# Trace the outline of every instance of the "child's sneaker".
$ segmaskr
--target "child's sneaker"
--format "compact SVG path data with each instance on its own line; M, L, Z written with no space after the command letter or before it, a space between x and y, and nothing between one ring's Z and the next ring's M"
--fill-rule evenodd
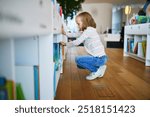
M101 72L101 75L100 73L99 77L103 77L107 67L108 66L104 65L99 68Z
M93 80L97 78L98 77L103 77L104 74L106 69L106 65L104 65L100 67L96 72L92 72L90 75L86 76L86 80Z
M87 76L86 75L86 80L93 80L97 77L93 76L95 75L95 72L92 72L92 73Z

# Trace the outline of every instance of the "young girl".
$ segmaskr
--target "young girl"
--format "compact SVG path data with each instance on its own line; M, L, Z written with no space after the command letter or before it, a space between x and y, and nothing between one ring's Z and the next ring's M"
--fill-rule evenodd
M91 80L95 79L99 77L103 77L104 74L106 69L106 65L105 65L107 61L107 57L105 52L104 47L96 30L96 25L94 20L91 15L87 12L82 12L76 16L76 22L80 31L83 33L74 41L69 42L66 44L68 47L77 46L82 43L84 44L84 47L87 52L90 55L81 56L77 56L75 59L76 65L77 63L78 68L88 69L91 73L87 76L86 77L87 80ZM67 35L64 31L62 28L62 33L66 35ZM62 45L64 45L63 42Z

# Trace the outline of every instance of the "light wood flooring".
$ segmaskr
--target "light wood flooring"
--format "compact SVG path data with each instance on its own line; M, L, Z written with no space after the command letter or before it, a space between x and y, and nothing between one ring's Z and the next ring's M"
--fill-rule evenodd
M61 76L58 84L56 97L54 98L57 100L146 100L150 99L150 67L145 67L144 63L141 62L136 60L129 57L123 57L123 50L121 49L106 49L106 52L109 58L108 62L107 63L107 69L105 74L103 78L99 78L92 81L88 81L84 78L90 73L86 70L80 69L77 68L75 61L75 56L81 55L85 55L86 54L83 47L76 47L68 50L67 54L66 59L64 62L64 72Z

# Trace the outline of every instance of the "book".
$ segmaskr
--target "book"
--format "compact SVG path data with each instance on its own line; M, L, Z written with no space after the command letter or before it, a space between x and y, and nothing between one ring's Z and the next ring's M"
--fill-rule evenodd
M130 52L130 40L128 38L127 43L127 52Z
M54 64L54 70L53 83L54 85L53 86L54 98L56 95L56 74L57 68L55 67L57 67L55 63Z
M53 46L53 52L54 62L58 62L60 58L60 44L58 43L54 43Z
M10 80L6 80L6 84L5 85L0 87L0 90L4 90L5 89L7 91L7 95L9 100L13 100L14 98L14 82Z
M0 100L8 100L8 94L7 89L0 89Z
M134 40L132 39L130 39L130 53L133 53L134 49Z
M9 100L13 100L14 98L14 82L11 80L7 80L6 84L6 88L8 93L8 96Z
M142 42L143 54L145 58L146 55L146 41L147 40L143 41Z
M133 50L134 54L137 54L138 48L138 42L137 42L134 48L134 52Z
M17 83L16 86L16 94L17 100L25 100L25 98L22 88L21 83Z
M34 71L34 92L35 100L39 100L39 96L40 98L39 93L40 95L39 90L39 67L37 66L35 66L33 67Z
M134 36L134 44L133 53L136 54L137 54L138 45L138 41L139 43L142 39L142 36Z
M60 8L59 13L62 18L63 11L62 6L60 6Z
M0 86L4 86L6 83L6 78L4 76L0 76Z
M138 51L137 55L140 57L144 57L143 51L142 42L138 42Z

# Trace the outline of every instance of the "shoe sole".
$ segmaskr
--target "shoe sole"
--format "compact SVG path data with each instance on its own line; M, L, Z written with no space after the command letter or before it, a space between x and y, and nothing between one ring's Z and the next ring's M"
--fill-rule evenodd
M90 80L88 81L93 80L94 80L98 78L97 76L96 78L88 79L87 77L86 80Z
M99 77L95 77L91 78L86 77L86 80L90 80L88 81L93 80Z
M86 80L92 80L103 77L107 67L106 64L104 67L103 65L103 69L102 67L103 71L102 74L95 78L89 79L91 78L86 78Z
M99 76L100 78L104 76L107 66L104 66L103 69L103 71L101 75Z

